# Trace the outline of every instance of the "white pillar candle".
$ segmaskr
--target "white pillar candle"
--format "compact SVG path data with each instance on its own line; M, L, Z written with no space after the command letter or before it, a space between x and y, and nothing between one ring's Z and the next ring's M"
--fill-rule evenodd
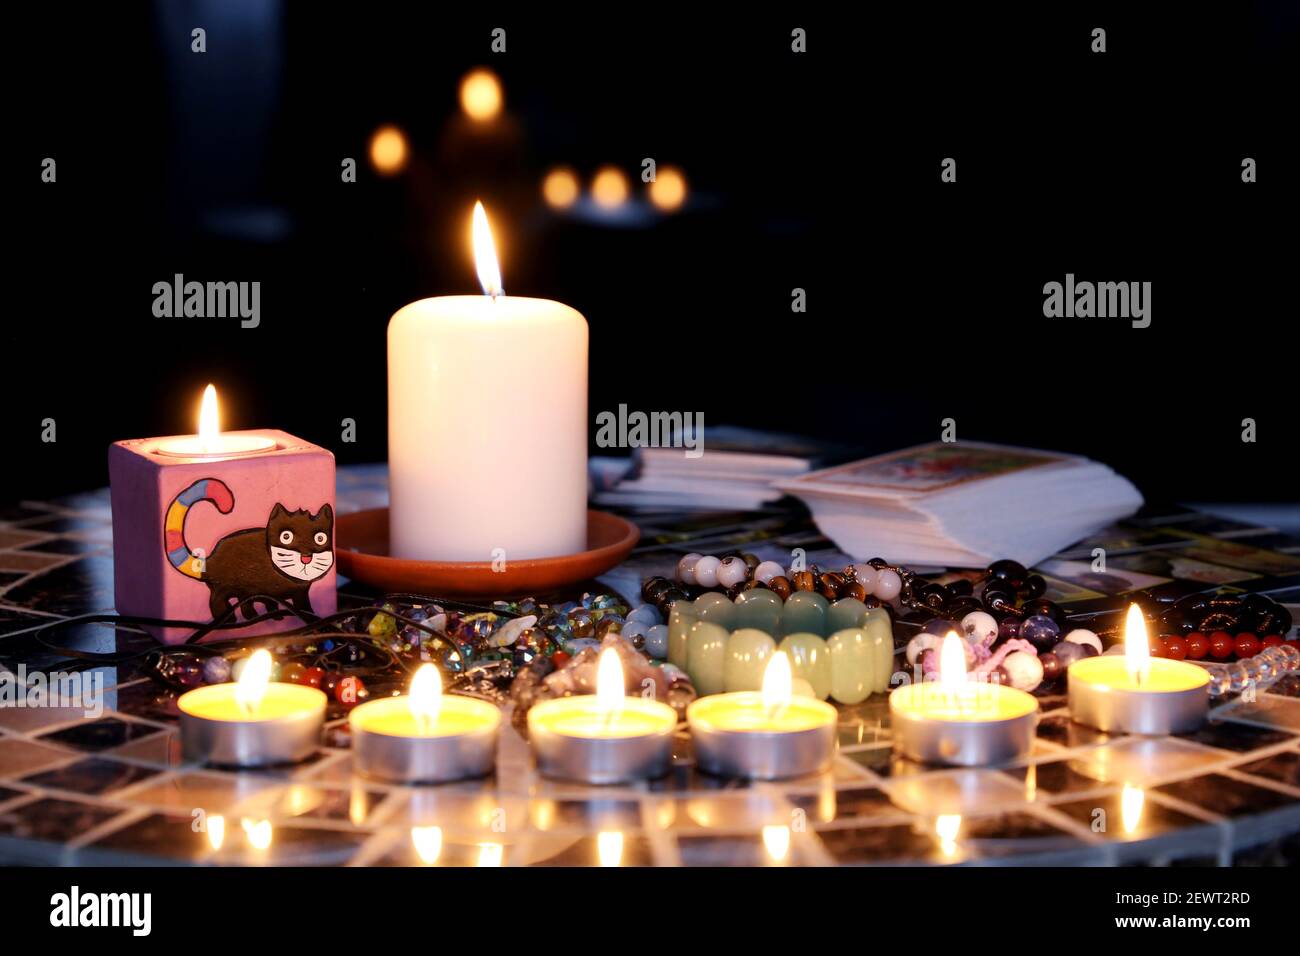
M390 551L396 558L486 562L566 555L586 550L587 440L587 324L581 313L557 301L504 296L485 215L476 204L473 233L477 268L485 295L429 298L405 306L391 318L388 330L390 508Z

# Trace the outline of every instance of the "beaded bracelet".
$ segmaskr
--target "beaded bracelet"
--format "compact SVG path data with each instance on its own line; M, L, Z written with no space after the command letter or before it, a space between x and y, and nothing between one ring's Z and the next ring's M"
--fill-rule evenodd
M975 596L976 583L964 578L944 584L927 580L908 569L875 557L864 563L850 564L838 572L823 572L815 565L788 572L776 561L761 561L752 554L732 555L722 558L691 553L678 560L676 583L660 576L648 579L643 586L643 598L655 604L666 617L673 601L721 587L731 599L748 589L768 588L784 600L794 592L815 591L832 601L851 596L872 607L886 607L894 616L893 602L903 609L895 619L918 628L936 617L957 621L975 611L986 611L999 620L1010 618L1023 621L1035 616L1051 617L1059 630L1064 630L1069 618L1057 604L1043 598L1047 582L1014 560L998 560L989 565L979 583L981 595Z

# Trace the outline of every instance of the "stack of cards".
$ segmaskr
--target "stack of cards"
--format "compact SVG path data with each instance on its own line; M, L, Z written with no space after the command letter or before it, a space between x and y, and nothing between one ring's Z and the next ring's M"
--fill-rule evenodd
M1080 457L1030 449L963 442L935 443L777 481L776 486L806 501L820 530L845 552L859 559L881 556L892 562L947 567L979 567L999 558L1012 558L1029 566L1115 521L1133 513L1143 502L1134 486L1105 465Z
M632 476L621 481L612 489L595 494L598 504L678 510L756 510L784 496L772 482L802 476L825 461L845 459L845 448L813 440L728 426L714 426L704 429L695 447L652 447L636 449Z

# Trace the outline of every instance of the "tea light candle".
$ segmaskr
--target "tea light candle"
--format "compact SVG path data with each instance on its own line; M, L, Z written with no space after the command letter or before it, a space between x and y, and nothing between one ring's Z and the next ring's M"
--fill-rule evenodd
M178 698L183 759L228 766L253 767L299 762L317 749L327 704L326 695L318 689L301 685L269 681L273 662L268 650L260 649L250 657L238 682L210 685L187 692Z
M616 651L608 647L601 652L598 663L596 694L553 699L539 702L528 711L527 720L530 741L540 771L547 776L595 784L609 784L662 776L670 768L672 740L678 720L672 708L655 700L626 696L622 665Z
M390 535L391 555L405 559L474 562L552 557L583 552L587 546L587 324L583 316L569 306L549 300L505 295L488 222L480 202L474 210L473 243L483 295L436 297L409 304L393 315L388 327Z
M968 680L965 645L955 632L948 632L940 649L940 679L899 687L890 693L889 703L895 750L907 758L921 762L965 766L982 766L1007 762L1027 755L1031 749L1038 716L1038 702L1032 695L1008 686Z
M123 440L110 445L108 456L112 504L115 605L119 614L173 621L203 622L225 617L232 628L263 610L242 602L262 594L320 616L333 614L337 603L333 514L335 475L333 454L278 429L220 432L216 389L208 384L200 404L198 434ZM290 612L216 636L249 636L296 627L302 622ZM183 643L194 632L192 627L150 627L165 643ZM228 612L237 605L240 609L232 620Z
M773 654L765 669L761 691L744 691L705 696L689 705L687 715L698 765L706 771L720 775L756 779L777 779L821 773L830 767L836 743L837 710L831 705L812 696L795 696L792 691L793 682L789 657L783 650Z
M1124 653L1080 659L1069 666L1067 673L1069 710L1072 719L1103 731L1151 735L1160 735L1192 732L1204 722L1208 710L1210 678L1208 671L1194 664L1173 659L1151 658L1145 619L1140 607L1135 604L1130 607L1126 621Z
M424 663L412 679L409 695L371 700L354 708L349 715L354 765L363 775L400 783L438 783L488 775L494 767L501 713L494 704L473 698L441 694L441 678L434 664Z
M224 457L254 453L276 448L276 442L272 437L256 432L244 432L224 433L220 431L216 388L211 384L207 384L201 400L199 417L198 434L193 436L180 436L162 440L156 447L157 454L173 457L199 459Z

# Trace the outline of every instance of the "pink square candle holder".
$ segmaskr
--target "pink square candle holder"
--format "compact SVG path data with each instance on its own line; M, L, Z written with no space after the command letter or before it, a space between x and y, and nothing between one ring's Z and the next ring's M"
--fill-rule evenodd
M267 594L297 609L321 615L333 614L337 607L334 530L335 465L332 452L277 430L223 433L272 439L274 447L248 454L190 457L160 450L175 438L134 439L115 443L109 449L115 577L115 601L118 614L173 620L208 622L223 615L242 599ZM208 639L250 636L287 630L303 623L295 616L234 629L214 631ZM153 628L166 643L181 643L193 632L184 628ZM240 615L239 620L273 609L259 604Z

